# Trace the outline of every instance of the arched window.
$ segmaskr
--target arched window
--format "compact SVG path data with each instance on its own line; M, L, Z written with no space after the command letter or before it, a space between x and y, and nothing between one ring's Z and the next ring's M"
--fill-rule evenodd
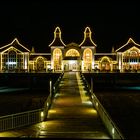
M62 58L62 51L61 50L57 48L57 50L56 48L53 52L53 60L54 66L54 70L61 70Z
M84 66L84 70L91 70L92 66L92 50L88 48L84 50L83 56Z
M7 62L9 70L10 69L15 69L17 65L17 56L15 51L14 50L10 50L8 54L8 62Z
M101 71L105 71L103 70L107 71L111 70L110 63L110 59L107 57L102 57L101 62L100 60L101 64Z
M66 56L76 57L80 56L79 52L75 49L71 49L66 52Z
M11 69L9 70L16 69L23 69L23 56L24 54L13 48L10 48L10 49L6 51L3 53L2 54L2 69L4 70L6 70Z
M43 57L39 57L36 59L37 69L39 71L40 71L44 69L44 58Z
M130 56L133 57L137 57L138 56L138 52L136 51L130 51Z

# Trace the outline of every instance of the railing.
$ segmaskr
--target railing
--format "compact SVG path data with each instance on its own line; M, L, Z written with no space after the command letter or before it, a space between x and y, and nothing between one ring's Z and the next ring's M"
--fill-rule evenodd
M62 73L59 77L57 81L55 83L53 87L53 91L52 88L52 82L50 82L50 93L47 99L44 104L44 108L28 111L14 114L13 114L0 117L0 131L6 131L4 130L14 129L16 128L25 126L41 122L42 121L45 119L48 113L48 111L51 105L52 101L53 94L57 92L59 85L60 82L62 78L64 73Z
M43 110L44 109L35 109L37 110L28 111L20 113L13 114L0 117L0 131L4 131L9 129L13 129L18 127L22 127L27 125L40 122L42 120L41 116L42 118L41 114Z
M102 120L108 131L114 140L115 139L124 139L124 137L117 126L113 121L105 109L100 102L96 96L93 92L93 88L92 90L93 86L92 88L93 84L92 86L93 82L92 84L93 81L91 81L91 87L81 72L80 74L85 84L86 88L87 88L89 93L90 93L91 99L92 102L100 116L100 117Z
M59 77L55 83L53 87L53 93L54 95L57 91L62 78L64 74L64 71Z
M45 120L45 119L48 114L48 110L50 109L52 102L54 96L58 89L59 85L59 83L60 83L62 78L64 74L65 73L62 73L54 84L52 89L52 81L50 81L50 93L47 99L44 104L44 108L42 113L43 115L41 116L44 116L43 120Z

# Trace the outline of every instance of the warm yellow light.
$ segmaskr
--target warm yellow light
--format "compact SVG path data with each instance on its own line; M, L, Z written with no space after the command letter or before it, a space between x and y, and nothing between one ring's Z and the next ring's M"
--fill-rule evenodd
M41 118L45 117L44 116L44 112L42 110L41 114Z
M75 49L71 49L66 52L66 56L72 56L72 57L76 56L80 56L79 52Z
M54 33L54 37L53 41L49 44L49 47L52 46L52 45L56 39L57 35L56 37L56 34L59 34L59 38L63 46L66 46L62 40L61 37L61 31L59 27L56 27Z
M112 134L114 134L115 130L114 132L114 128L112 128Z
M96 107L98 107L98 102L96 102Z
M46 128L46 122L42 122L40 125L41 130L42 129Z
M12 46L10 47L5 50L1 52L2 54L6 52L6 51L13 50L17 52L20 52L21 54L25 54L24 53Z
M51 110L50 108L49 113L56 113L56 110L52 109Z
M13 45L14 42L16 41L18 44L19 45L29 52L31 51L25 47L21 44L19 42L17 38L15 38L12 42L0 48L1 49L2 49L8 46Z
M62 69L61 68L62 60L62 53L61 49L56 48L55 50L54 48L53 55L53 69L58 70Z
M87 31L88 33L88 38L89 36L91 43L92 41L93 46L97 46L93 41L91 37L91 33L92 33L89 27L86 27L84 33L84 38L82 42L79 46L83 46L82 45L85 41L87 37Z
M96 110L92 108L93 109L86 109L85 111L88 113L93 114L97 114L97 111Z
M103 57L102 57L100 62L104 61L106 58L109 63L110 61L109 57L105 56Z
M131 38L129 38L126 44L125 44L119 48L114 52L117 52L118 51L127 45L127 44L131 42L136 45L139 46L140 46L140 44L138 44Z
M139 52L140 50L140 49L134 46L132 47L131 48L127 50L122 53L124 55L126 53L130 53L131 51L135 51Z
M95 109L91 109L90 112L94 114L97 114L97 111Z

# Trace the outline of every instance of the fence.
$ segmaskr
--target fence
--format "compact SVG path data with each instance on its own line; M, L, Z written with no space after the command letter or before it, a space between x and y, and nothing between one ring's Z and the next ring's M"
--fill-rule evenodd
M114 139L124 139L124 137L120 131L117 126L113 121L105 109L100 102L96 96L93 92L93 81L91 81L91 87L85 78L82 73L80 73L83 81L84 81L85 85L89 92L91 97L91 100L97 111L99 113L100 117L102 120L105 126L112 137Z
M57 81L55 83L52 89L52 83L50 80L50 93L47 99L44 104L44 108L28 111L14 114L13 114L0 117L0 131L6 131L4 130L14 129L16 128L25 126L30 125L36 123L38 123L42 121L46 118L47 114L52 102L53 96L53 94L57 92L59 85L60 82L62 78L64 73L62 73L59 77Z
M43 115L41 116L44 116L43 121L45 119L48 114L48 111L52 103L53 98L58 89L59 85L60 82L64 74L65 73L62 73L54 84L52 89L52 83L50 80L50 93L47 99L44 104L44 108L42 113Z
M42 109L38 109L36 110L28 111L26 112L18 113L10 115L8 115L0 117L0 131L4 131L9 129L13 129L15 128L24 126L35 123L40 122L42 118L40 117L42 117L41 114L43 110Z

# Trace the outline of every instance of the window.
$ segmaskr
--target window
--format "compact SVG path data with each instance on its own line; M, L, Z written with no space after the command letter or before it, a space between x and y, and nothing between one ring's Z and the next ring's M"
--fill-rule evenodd
M84 70L91 70L92 66L92 53L91 49L88 48L84 50L83 56L84 66Z
M74 57L78 56L76 57L80 56L79 52L75 49L71 49L66 52L66 56L70 56Z
M54 66L54 70L61 70L62 56L62 51L61 50L57 48L57 50L56 48L53 52L53 58Z

